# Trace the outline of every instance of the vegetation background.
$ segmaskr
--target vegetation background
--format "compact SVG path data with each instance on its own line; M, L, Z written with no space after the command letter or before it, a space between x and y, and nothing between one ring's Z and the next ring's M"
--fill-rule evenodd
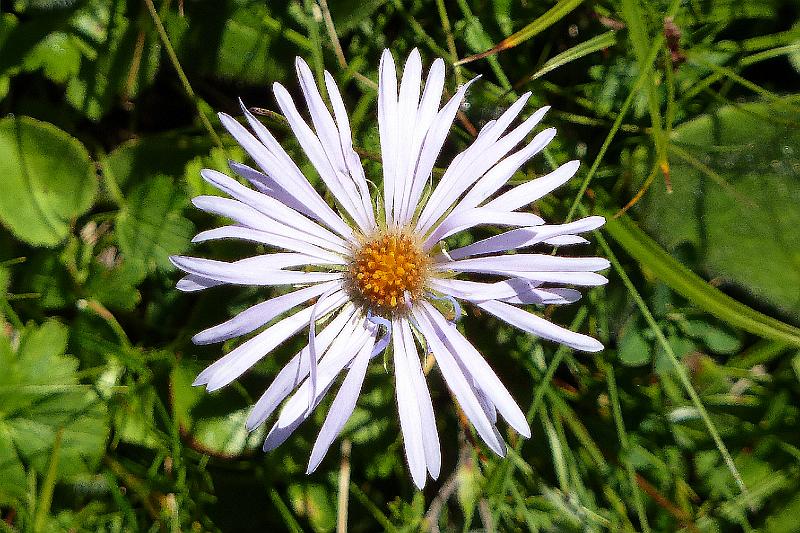
M655 531L800 531L800 134L800 4L795 0L412 0L219 0L0 0L0 531L330 531L348 524L350 530ZM598 355L578 354L523 334L470 310L462 326L528 412L535 434L526 442L509 433L508 459L493 457L463 424L436 371L430 378L445 457L441 479L416 492L405 469L389 367L373 364L357 411L316 475L304 475L307 456L325 409L275 453L260 452L261 431L248 435L242 426L250 405L302 339L288 343L225 391L211 395L189 386L195 374L231 346L194 347L190 335L269 295L263 290L221 289L186 296L173 289L179 276L166 257L191 250L221 259L242 256L254 248L232 242L189 246L193 233L221 223L189 207L189 197L211 192L198 175L203 166L226 170L226 160L245 158L217 121L214 110L238 115L238 96L251 105L313 176L276 109L268 87L277 80L296 91L293 57L304 56L319 75L328 68L343 88L368 176L378 178L375 85L378 56L385 46L401 59L418 46L427 64L441 56L450 64L447 91L480 72L446 149L448 157L465 147L477 129L526 90L534 93L526 112L552 104L546 123L560 131L549 150L513 179L524 181L574 157L584 162L576 179L535 207L554 223L595 212L609 220L584 251L611 258L610 283L564 309L543 309L553 320L599 337L608 348ZM490 49L493 53L452 68L453 62Z

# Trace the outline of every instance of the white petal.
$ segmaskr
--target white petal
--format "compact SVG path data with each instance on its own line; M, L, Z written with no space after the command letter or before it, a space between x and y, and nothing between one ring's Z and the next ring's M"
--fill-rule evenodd
M580 244L587 244L590 242L588 240L582 237L575 235L561 235L546 240L545 243L555 246L564 246Z
M581 296L578 290L563 288L550 288L544 289L538 288L536 283L527 280L515 278L493 283L484 283L464 280L450 279L432 279L429 283L429 287L433 289L456 298L474 302L490 300L501 300L510 303L539 304L543 305L568 304L579 300Z
M482 356L458 330L445 320L443 316L432 306L426 302L423 305L432 321L434 328L444 336L452 354L463 362L463 365L476 380L480 388L512 427L519 433L527 438L531 435L530 429L525 416L508 391Z
M250 307L225 322L197 333L192 339L194 343L199 345L219 342L250 333L272 320L272 319L294 307L341 285L339 281L332 281L315 285L273 298Z
M354 240L351 229L330 207L315 190L288 155L269 132L266 127L247 110L244 104L240 102L244 113L249 123L260 139L256 139L244 126L228 115L223 113L218 115L222 123L230 133L265 173L285 190L297 196L298 200L306 202L316 215L317 219L324 222L327 226L348 240Z
M406 458L412 478L416 486L421 490L425 486L427 468L420 411L416 397L416 391L411 378L407 350L412 350L412 356L417 357L412 338L410 347L406 343L405 329L411 334L407 321L395 319L393 323L393 330L394 364L396 387L396 396Z
M219 239L239 239L263 244L296 252L318 258L332 264L346 264L345 259L340 255L323 249L307 242L280 234L239 226L223 226L198 233L191 241L196 243Z
M505 455L505 446L499 438L492 423L488 418L475 394L474 390L463 374L451 352L445 347L444 340L439 335L431 323L426 312L415 309L413 315L420 327L422 333L435 357L446 383L466 415L474 426L481 437L494 452L501 456Z
M510 121L502 120L512 110L513 106L492 127L492 132L479 137L463 154L461 158L450 165L421 213L417 228L419 232L426 233L444 213L446 213L465 191L501 159L529 133L540 121L544 113L535 113L507 134L495 142L496 138Z
M251 431L261 425L274 411L277 406L305 379L309 372L309 363L308 359L309 347L306 346L288 362L275 377L267 389L255 404L246 422L247 429ZM316 344L318 356L323 355L337 336L350 336L355 325L351 321L355 312L355 308L348 304L322 330L316 337Z
M316 470L333 441L339 434L355 408L356 402L361 390L373 345L368 342L362 348L355 358L345 378L337 395L332 403L325 421L318 435L311 453L306 473L310 473Z
M229 218L241 225L270 233L277 233L283 236L301 240L310 244L342 254L349 254L349 248L322 238L305 233L294 231L288 226L276 221L244 203L231 199L214 196L199 196L192 199L192 203L199 209L210 213Z
M194 292L217 286L224 284L221 282L200 276L194 275L187 275L180 279L176 284L177 289L183 292Z
M414 387L415 397L419 408L424 451L428 471L433 479L437 479L441 469L441 452L431 398L411 330L408 326L408 322L404 319L403 333L410 376Z
M208 182L234 198L257 210L266 216L306 234L312 235L336 245L345 246L346 242L340 237L315 223L296 211L276 200L242 185L237 181L222 173L211 169L205 169L201 171L201 176Z
M603 345L591 337L568 330L524 310L503 302L493 301L487 301L476 304L481 308L493 314L502 320L519 329L568 346L574 349L587 352L597 352L603 350Z
M443 220L432 232L427 238L423 246L426 251L447 237L469 228L482 225L532 226L543 224L544 220L540 217L532 213L521 213L493 210L483 207L460 211L454 213Z
M541 151L554 137L557 132L553 127L538 133L527 146L502 160L479 179L453 211L475 207L491 196L505 184L521 166Z
M411 192L412 178L415 169L418 154L412 153L419 100L422 68L421 59L418 49L414 48L407 59L401 80L398 101L398 117L402 117L398 124L398 142L397 173L395 183L393 216L395 225L399 225L401 217L404 213L403 206L407 204Z
M359 157L352 147L352 135L348 115L341 95L334 79L329 72L325 71L325 80L328 93L333 109L347 168L359 191L364 211L371 226L375 228L374 210L362 165Z
M231 263L207 259L181 256L171 256L170 261L177 267L189 273L219 281L232 284L266 286L311 283L330 281L342 278L341 273L331 272L306 272L286 270L279 270L285 266L294 266L302 264L312 264L321 260L301 254L269 254L245 259ZM296 260L290 261L283 256L297 256Z
M307 327L312 312L312 308L306 308L277 322L262 332L247 341L208 367L198 375L193 385L207 384L207 390L211 391L216 390L228 384L234 380L285 340ZM329 312L339 308L347 302L347 296L343 291L338 299L330 299L324 311Z
M270 176L244 164L229 160L228 164L230 169L238 175L246 179L260 192L290 207L296 211L314 219L319 221L320 217L308 205L302 194L298 194L294 186L295 193L289 192L279 183Z
M352 182L336 171L330 162L319 139L300 115L288 91L280 83L273 83L273 91L277 101L298 141L309 159L330 191L337 201L359 226L364 231L370 229L365 222L360 199L357 203L353 200L356 196Z
M430 168L426 171L419 166L423 145L434 121L436 119L444 84L444 61L437 57L430 69L417 113L414 129L412 146L409 158L410 166L408 193L401 206L401 213L398 219L401 226L407 224L410 220L416 208L416 203L418 199L418 192L422 190L430 172ZM447 124L448 128L452 119Z
M397 179L397 162L399 149L397 76L394 60L387 48L382 54L379 67L378 106L378 122L382 161L383 175L383 188L386 219L387 224L392 218L393 214L395 183Z
M426 134L422 147L414 176L414 180L408 203L409 207L409 217L416 208L426 182L431 173L454 119L468 88L481 76L478 76L464 84L438 113Z
M323 398L342 369L349 364L365 345L375 340L363 326L363 318L361 328L347 338L337 338L320 363L320 382L314 404L315 408ZM291 434L310 414L307 409L308 387L307 379L286 402L280 412L278 419L266 437L263 447L265 451L273 449L286 440Z
M542 177L517 186L491 201L484 206L491 209L506 210L515 210L521 207L537 200L559 187L571 179L577 171L580 165L579 161L574 160L562 165L552 172Z
M465 258L470 256L529 247L542 242L548 242L558 236L568 235L574 238L572 234L590 231L598 228L604 224L605 218L598 216L591 216L567 224L557 225L544 225L526 228L515 229L474 243L454 250L448 251L447 255L453 260Z
M561 272L593 272L608 268L610 264L607 259L594 257L562 257L543 254L526 254L520 253L507 255L472 258L435 264L434 268L444 270L487 273L508 272L552 271Z

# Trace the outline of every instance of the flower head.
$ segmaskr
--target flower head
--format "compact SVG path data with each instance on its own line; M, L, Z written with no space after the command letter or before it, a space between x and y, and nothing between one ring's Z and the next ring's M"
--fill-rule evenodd
M269 451L286 440L322 400L340 373L346 372L313 448L308 469L313 472L353 411L370 359L391 346L397 402L407 461L415 484L422 488L428 474L438 477L441 457L431 400L420 358L432 355L449 389L488 447L503 456L505 445L496 427L498 412L521 436L531 436L526 418L488 363L440 310L445 303L458 320L461 310L458 300L466 301L521 330L584 351L599 351L603 346L591 337L564 329L518 306L573 303L581 293L565 286L593 286L607 282L597 271L610 266L605 259L561 257L527 250L547 245L563 246L587 242L579 234L601 227L603 217L590 217L562 225L547 225L539 216L520 210L569 180L579 167L574 160L548 174L499 193L518 169L548 144L556 130L547 128L518 148L544 117L545 107L512 128L531 94L525 94L498 118L487 123L470 146L451 161L441 178L431 186L432 170L471 81L463 86L440 108L444 82L444 61L433 62L422 90L422 63L417 49L408 58L399 85L393 56L386 50L381 57L378 94L378 118L383 174L381 191L373 198L358 155L354 151L344 102L331 74L324 72L331 108L324 103L309 67L299 58L296 66L311 125L304 120L285 87L274 83L275 99L304 151L333 198L332 206L319 194L264 125L242 106L250 130L231 117L220 113L222 123L256 163L257 169L232 161L231 170L249 182L253 189L218 171L202 170L203 178L232 198L201 196L192 200L199 209L231 219L234 224L198 233L194 242L234 238L265 244L277 251L229 263L193 257L172 257L173 263L189 274L178 282L179 290L196 291L223 284L287 287L288 292L248 308L230 320L196 334L193 342L207 344L242 336L271 324L204 370L194 382L213 391L230 383L289 337L306 331L309 343L281 370L253 408L246 425L252 430L262 424L281 406L263 447ZM444 238L478 226L512 228L449 252L441 244ZM481 281L465 279L479 273Z

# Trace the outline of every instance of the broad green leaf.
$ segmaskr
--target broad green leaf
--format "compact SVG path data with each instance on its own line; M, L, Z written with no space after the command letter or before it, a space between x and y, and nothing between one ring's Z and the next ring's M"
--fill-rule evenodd
M651 361L652 344L643 336L641 328L637 325L637 321L630 321L618 343L618 356L621 363L627 366L643 366Z
M315 532L327 532L334 531L336 524L336 513L335 502L328 487L314 483L299 483L288 486L288 496L291 504L296 514L306 518L310 523Z
M76 12L71 22L82 39L81 48L84 54L78 74L69 78L66 93L67 101L93 121L97 121L106 114L115 103L128 100L138 94L141 89L153 82L159 64L160 46L157 37L147 19L130 17L126 12L125 2L89 2Z
M2 454L7 464L4 468L16 480L21 471L31 468L40 473L45 473L57 433L61 431L61 444L56 478L61 480L91 471L96 467L104 451L108 432L106 409L95 393L91 386L79 384L77 374L78 360L64 354L67 340L67 328L54 321L47 321L41 327L29 326L21 333L18 345L5 335L0 335L0 364L4 371L0 375L0 442L4 442ZM0 483L0 501L17 496L13 487L4 487L5 481Z
M183 252L189 245L194 228L191 222L182 216L182 210L189 203L183 190L169 176L158 176L133 187L117 217L116 224L116 235L124 261L140 265L151 271L157 268L170 269L169 256Z
M724 286L736 289L759 302L774 307L800 325L800 208L800 118L800 112L792 111L787 100L768 104L758 103L723 107L713 114L700 117L678 127L673 133L670 158L673 192L667 193L662 180L657 180L642 203L641 215L644 228L672 253L680 247L696 260L692 266Z
M763 337L788 342L800 347L800 329L757 311L727 295L697 275L663 249L637 226L626 214L614 219L617 208L606 205L598 205L599 212L607 216L605 231L632 257L646 269L695 305L733 326ZM598 194L601 199L605 196Z
M175 366L170 374L170 385L172 405L175 419L180 424L181 430L193 444L195 448L210 454L225 457L235 457L245 452L259 448L265 435L263 427L253 432L248 432L245 426L245 422L250 411L249 398L243 398L231 386L218 393L210 394L202 387L192 387L192 383L200 370L197 365L192 365L184 361L179 365ZM231 404L246 405L236 410L227 410Z
M182 176L188 162L199 156L207 156L211 147L210 141L205 137L193 137L171 132L136 139L123 143L101 160L102 169L107 178L113 181L123 194L128 194L133 187L159 175Z
M0 196L0 221L5 225L20 239L33 245L54 246L61 242L68 234L72 221L91 207L97 188L97 181L94 167L84 146L76 139L51 124L24 117L0 119L0 173L3 177L3 192Z

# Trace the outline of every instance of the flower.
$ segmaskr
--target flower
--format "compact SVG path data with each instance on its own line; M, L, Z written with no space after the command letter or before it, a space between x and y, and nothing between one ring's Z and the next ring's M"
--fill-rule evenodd
M568 162L550 173L497 194L517 169L547 145L556 132L546 128L520 149L513 151L538 124L549 108L542 108L507 132L531 95L524 95L498 118L487 123L472 144L450 163L436 185L431 187L432 169L471 81L463 86L440 108L444 82L444 61L434 61L421 92L422 64L416 48L408 57L399 85L393 55L384 50L379 68L378 119L384 184L374 203L359 157L352 147L350 127L343 100L332 76L325 71L325 84L333 112L325 105L308 65L298 57L297 72L312 124L305 122L286 88L275 82L274 95L295 136L333 198L333 207L323 199L264 125L241 105L252 132L227 114L219 114L222 123L261 170L232 161L229 168L256 188L249 188L223 173L207 169L201 173L205 180L231 197L199 196L192 201L197 208L230 219L236 223L199 233L193 242L233 238L260 243L283 251L227 262L183 256L172 257L172 263L189 274L176 285L183 291L196 291L223 284L291 287L291 291L248 308L230 320L194 335L195 344L214 343L249 334L288 313L205 369L193 383L213 391L230 383L291 336L306 331L309 343L284 366L252 409L246 424L251 430L261 425L283 404L263 446L268 451L285 441L321 401L339 375L347 370L311 452L308 472L315 470L352 413L370 360L391 345L396 395L406 457L414 483L422 489L429 474L437 479L441 462L440 446L430 396L420 358L432 355L450 391L486 444L500 456L506 449L496 425L498 412L521 436L531 436L527 419L489 365L441 309L451 309L456 322L462 312L457 300L466 301L521 330L587 352L599 351L603 346L591 337L564 329L517 305L569 304L581 298L577 290L560 286L594 286L608 282L598 271L610 266L606 259L560 257L549 254L504 253L540 245L568 245L588 242L577 234L599 228L605 220L597 215L562 225L546 225L538 215L518 211L567 181L577 172L578 161ZM447 252L441 241L459 232L484 225L515 228ZM462 276L475 273L494 281L469 281Z

